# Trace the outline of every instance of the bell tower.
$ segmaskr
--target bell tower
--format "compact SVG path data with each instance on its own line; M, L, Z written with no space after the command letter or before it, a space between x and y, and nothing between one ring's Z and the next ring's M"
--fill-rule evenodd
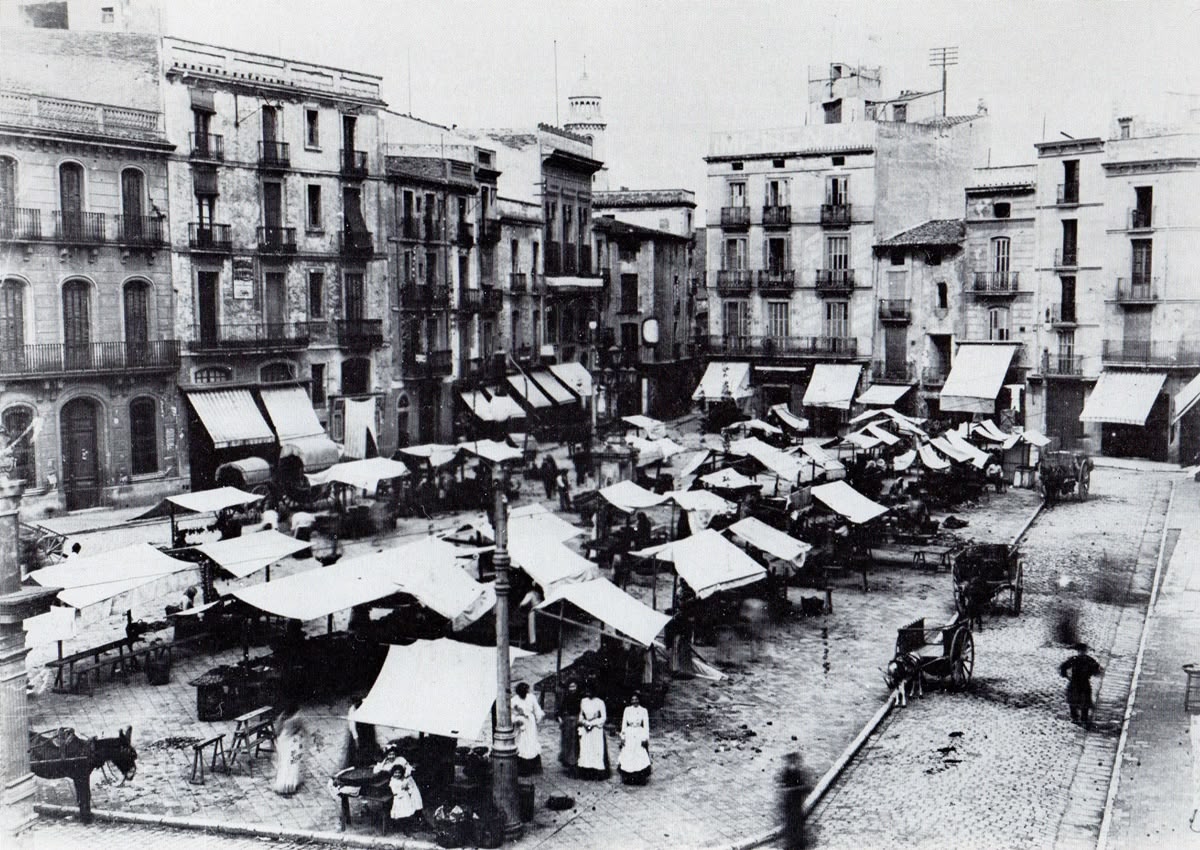
M585 55L582 74L568 95L568 116L563 129L590 140L592 147L592 158L604 162L606 157L605 142L605 133L607 125L602 115L601 106L602 99L598 88L588 76ZM593 175L593 187L598 190L608 189L608 170L606 165Z

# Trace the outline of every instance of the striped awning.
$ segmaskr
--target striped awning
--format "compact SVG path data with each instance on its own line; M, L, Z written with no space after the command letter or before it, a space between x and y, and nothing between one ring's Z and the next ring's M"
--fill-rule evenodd
M341 453L334 442L328 437L313 408L309 394L304 388L297 386L261 389L260 394L282 447L281 457L297 456L301 459L305 472L314 473L327 469L340 459Z
M540 390L538 386L522 374L508 376L507 381L514 392L533 408L548 408L554 406L553 400Z
M1114 372L1104 371L1100 376L1088 397L1079 418L1083 422L1100 422L1144 426L1154 404L1166 380L1166 373L1142 372Z
M968 344L963 343L959 348L940 395L940 407L943 412L956 412L990 414L994 412L997 398L1016 350L1014 345Z
M249 389L231 389L233 390L189 391L185 394L208 433L215 448L220 449L242 446L274 443L276 438L259 409Z

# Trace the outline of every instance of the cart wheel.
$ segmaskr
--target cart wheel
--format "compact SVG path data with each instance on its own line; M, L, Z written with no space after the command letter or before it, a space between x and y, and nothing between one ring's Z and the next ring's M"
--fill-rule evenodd
M1090 488L1090 470L1085 463L1081 468L1078 485L1079 501L1087 501Z
M965 617L967 612L967 606L966 595L963 588L956 584L954 588L954 603L957 614L961 617Z
M970 682L973 674L974 654L973 636L969 630L964 630L955 638L951 652L951 674L953 687L958 690L965 688Z

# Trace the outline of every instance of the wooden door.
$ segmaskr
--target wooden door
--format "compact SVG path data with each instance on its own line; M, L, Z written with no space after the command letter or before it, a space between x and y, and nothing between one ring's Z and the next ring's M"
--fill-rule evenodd
M142 172L136 169L125 169L121 174L122 198L122 207L124 216L122 220L123 236L128 241L139 241L142 235L144 178Z
M215 344L218 340L219 329L218 324L218 273L209 271L199 271L197 281L198 332L200 341L204 344L209 345Z
M61 426L63 483L67 510L74 510L93 507L100 503L100 471L98 451L98 427L95 403L87 399L75 399L63 407L61 415Z
M82 205L83 176L82 167L75 163L65 163L59 168L60 182L60 208L62 236L68 239L77 240L82 237L83 225Z
M25 358L23 305L24 291L23 285L14 279L0 283L0 366L7 371L22 371Z
M282 185L277 182L269 181L263 183L263 197L264 225L268 229L267 240L277 239L279 235L276 231L283 225L282 212Z
M73 280L63 285L64 366L68 369L83 369L89 367L91 358L90 331L90 315L88 286L84 281Z
M268 338L282 338L284 329L286 304L286 286L284 272L267 272L264 279L264 316Z
M907 327L890 325L884 328L885 346L885 375L888 379L899 380L904 380L908 379L906 362L907 354Z
M1084 385L1074 381L1047 381L1046 434L1057 441L1056 446L1061 449L1069 449L1074 448L1083 431L1079 418L1084 406Z
M149 355L149 326L148 313L149 309L148 286L142 282L131 282L125 286L124 310L126 355L129 366L145 362Z

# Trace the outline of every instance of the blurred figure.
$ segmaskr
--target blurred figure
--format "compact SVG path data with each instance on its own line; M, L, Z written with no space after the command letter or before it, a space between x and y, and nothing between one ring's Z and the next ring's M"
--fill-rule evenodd
M285 797L295 793L303 783L302 771L305 746L306 725L296 712L285 712L284 720L279 725L279 733L276 740L276 773L273 785L274 792Z
M559 761L569 775L573 775L577 765L579 753L578 720L582 696L576 681L570 680L558 711L558 717L560 725L560 746Z
M1093 706L1093 700L1091 686L1091 678L1104 672L1097 661L1088 654L1088 646L1084 643L1075 644L1076 654L1062 663L1059 669L1061 676L1068 679L1067 698L1071 716L1073 722L1082 723L1086 728L1091 729L1091 713Z
M803 805L813 786L799 752L792 752L785 757L785 764L780 776L781 794L780 801L783 826L782 845L785 850L799 850L808 846L805 831L806 816L803 809Z

